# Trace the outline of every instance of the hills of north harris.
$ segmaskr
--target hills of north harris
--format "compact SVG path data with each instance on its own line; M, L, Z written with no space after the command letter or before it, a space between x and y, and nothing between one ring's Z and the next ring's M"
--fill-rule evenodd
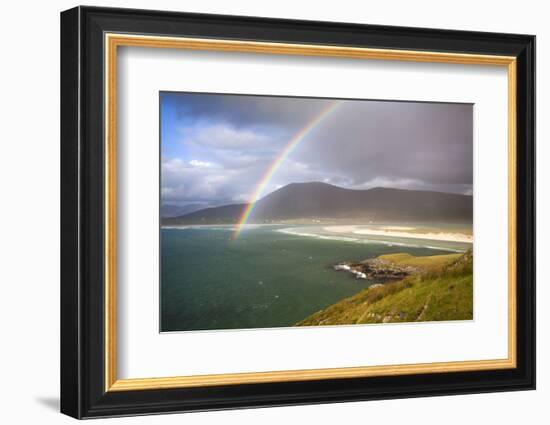
M363 190L348 189L320 182L310 182L306 183L291 183L269 194L257 201L247 223L274 223L305 222L313 220L329 221L416 222L472 223L473 202L472 196L459 194L430 191L407 190L390 188L374 188ZM230 204L202 209L174 217L162 217L162 225L221 224L236 224L248 204Z

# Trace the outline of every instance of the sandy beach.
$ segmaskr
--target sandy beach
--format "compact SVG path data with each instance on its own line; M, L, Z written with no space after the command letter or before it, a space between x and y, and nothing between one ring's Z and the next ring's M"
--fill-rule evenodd
M414 227L402 226L383 226L368 228L369 227L350 225L339 225L337 226L327 226L322 229L328 232L338 234L348 234L387 237L405 238L442 241L464 243L473 243L473 236L462 233L429 231L423 232Z

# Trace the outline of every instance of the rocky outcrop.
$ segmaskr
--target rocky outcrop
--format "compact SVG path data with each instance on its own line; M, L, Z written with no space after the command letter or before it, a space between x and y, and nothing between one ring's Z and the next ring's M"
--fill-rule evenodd
M421 271L420 267L398 265L388 261L377 258L372 259L367 259L360 262L347 262L339 263L333 266L334 270L339 271L346 271L352 273L359 279L382 280L397 280L402 279L410 275L415 274Z

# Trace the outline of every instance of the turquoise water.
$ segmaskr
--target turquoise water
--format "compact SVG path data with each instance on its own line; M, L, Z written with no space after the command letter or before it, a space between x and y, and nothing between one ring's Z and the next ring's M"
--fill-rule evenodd
M263 227L245 230L237 240L231 240L231 229L224 227L196 227L181 229L161 229L161 331L177 331L282 327L291 326L309 315L359 291L377 282L356 279L349 273L333 271L332 265L341 261L357 261L387 253L406 252L416 255L434 255L448 252L443 250L390 245L379 243L357 243L348 241L312 238L278 232L276 227Z

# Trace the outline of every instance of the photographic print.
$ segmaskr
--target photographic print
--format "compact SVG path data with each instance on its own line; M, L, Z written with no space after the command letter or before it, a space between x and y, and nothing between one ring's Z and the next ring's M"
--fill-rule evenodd
M161 168L160 225L160 332L447 321L473 319L473 104L317 98L176 92L160 92L160 162Z
M317 403L344 402L535 389L536 356L535 277L535 35L372 25L79 6L61 13L61 192L60 412L79 419Z

